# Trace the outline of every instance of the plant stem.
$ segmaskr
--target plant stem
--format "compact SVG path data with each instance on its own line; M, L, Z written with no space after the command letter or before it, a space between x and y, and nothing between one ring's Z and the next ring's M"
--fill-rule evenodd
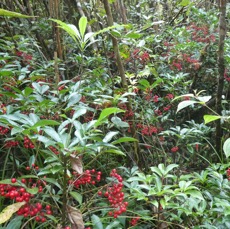
M67 158L64 154L63 156L63 166L64 170L63 181L63 188L62 192L63 192L62 204L63 202L62 207L62 226L65 227L66 221L66 217L67 201L67 187L68 189L67 184Z
M224 85L224 74L225 70L224 57L224 48L226 32L226 18L225 20L226 12L226 0L221 0L220 3L220 8L219 27L219 41L218 60L218 68L219 74L217 91L216 106L216 112L221 115L222 108L221 103ZM221 120L217 120L216 123L216 149L219 154L221 153L221 140L223 133L223 131L221 125Z

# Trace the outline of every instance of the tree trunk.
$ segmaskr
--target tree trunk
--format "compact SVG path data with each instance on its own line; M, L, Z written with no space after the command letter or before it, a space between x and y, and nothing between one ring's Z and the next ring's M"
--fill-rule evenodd
M219 26L219 39L218 58L218 70L219 74L217 91L216 106L216 111L220 116L221 114L222 108L221 103L224 85L224 74L225 70L224 55L224 47L226 32L226 18L225 20L226 12L226 0L221 0L220 3L220 7ZM221 138L222 140L223 131L221 125L221 120L217 120L219 121L216 121L216 149L219 154L221 151Z

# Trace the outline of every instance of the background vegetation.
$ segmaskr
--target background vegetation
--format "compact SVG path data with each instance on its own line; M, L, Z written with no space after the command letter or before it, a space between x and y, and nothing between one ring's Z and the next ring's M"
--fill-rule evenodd
M229 126L230 75L229 4L226 0L212 1L181 0L161 1L108 0L72 1L53 0L41 1L7 0L0 3L0 153L0 224L2 229L32 228L81 229L92 229L131 228L135 229L166 228L230 228L230 149Z

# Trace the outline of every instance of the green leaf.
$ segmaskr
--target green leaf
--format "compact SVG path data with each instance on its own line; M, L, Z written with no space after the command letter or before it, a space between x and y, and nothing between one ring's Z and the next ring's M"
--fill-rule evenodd
M41 120L37 122L36 122L34 126L31 127L34 128L46 126L60 125L60 123L54 120Z
M132 142L137 141L137 139L130 137L122 137L112 142L113 145L125 142Z
M93 225L94 225L94 229L103 229L103 225L100 219L97 215L93 214L91 217Z
M35 164L35 155L32 155L29 159L29 161L28 162L30 167L32 167L33 164Z
M140 79L138 83L142 85L143 86L145 87L143 88L149 88L150 86L150 85L149 81L145 79L141 79L141 81Z
M26 187L24 183L23 185L20 181L18 181L14 183L11 182L11 179L4 179L6 180L2 180L1 179L0 184L9 184L13 186L21 186Z
M75 25L67 24L59 20L55 19L49 19L52 21L56 22L59 26L61 28L67 32L73 39L76 42L80 40L80 34L78 30Z
M122 121L119 117L115 116L111 118L111 122L113 122L117 127L128 128L129 126L130 125L126 122Z
M74 120L83 115L88 111L84 108L79 108L78 110L74 112L72 120Z
M125 112L124 110L114 107L109 107L111 108L107 108L103 109L96 123L95 124L96 126L100 125L102 121L110 115L116 113Z
M38 176L30 174L31 175L24 175L19 177L18 179L21 180L22 178L26 179L29 178L38 179Z
M134 32L132 32L125 35L126 38L137 39L141 38L143 35L143 34L138 33Z
M196 190L188 190L184 192L186 193L184 194L188 194L192 196L191 197L197 198L203 200L204 199L201 193L202 192L200 192Z
M171 170L172 170L177 167L179 166L176 164L171 164L167 166L165 171L167 175Z
M114 149L109 149L105 151L107 153L111 153L119 155L126 156L122 151Z
M29 87L26 87L23 91L24 96L26 96L26 97L30 95L33 91L33 89Z
M30 16L22 14L15 12L2 9L0 9L0 16L14 17L21 18L30 18L35 16Z
M72 192L74 191L70 192L71 196L81 205L82 203L82 196L80 193L76 192Z
M204 115L204 118L203 116L205 123L206 124L213 121L217 120L221 118L221 116L211 115Z
M185 7L190 4L190 0L182 0L179 4L184 7Z
M87 17L84 17L84 16L80 18L79 23L79 29L82 39L84 36L87 25Z
M47 182L55 185L61 190L62 190L62 188L58 182L57 183L57 179L51 178L43 178L43 180Z
M17 202L19 203L15 203L11 205L10 205L3 209L3 210L0 214L0 224L4 223L10 219L14 213L18 211L22 206L26 204L26 202Z
M21 228L22 220L24 217L25 216L16 216L15 218L11 219L12 220L8 223L6 228L4 229L20 229Z
M162 177L163 174L162 173L160 169L156 167L150 167L151 171L155 173L159 176Z
M113 221L115 222L111 222L108 226L107 225L105 229L113 229L113 228L117 229L119 227L116 227L120 225L120 222L118 221Z
M36 187L34 188L26 188L26 191L31 194L35 194L34 195L38 193L38 188Z
M82 96L79 94L75 92L76 93L72 93L69 98L69 103L68 101L67 108L68 108L79 102Z
M163 81L163 79L159 78L151 85L151 89L152 89L160 85Z
M54 140L57 142L62 143L62 140L59 135L54 129L50 127L45 127L47 128L44 128L45 133L49 136Z
M11 131L11 135L16 135L14 134L20 133L24 131L24 128L23 128L19 126L16 127L16 126L12 128Z
M227 159L230 155L230 138L229 138L224 142L223 149L223 150L225 154L225 155Z
M199 96L195 98L198 99L200 102L205 103L209 101L212 97L213 96Z
M119 133L120 132L115 131L117 132L111 131L110 132L106 134L106 135L102 141L106 143L108 143L113 137Z
M187 107L193 104L198 103L200 102L187 100L185 101L183 101L178 104L177 111L175 112L178 112L186 107Z

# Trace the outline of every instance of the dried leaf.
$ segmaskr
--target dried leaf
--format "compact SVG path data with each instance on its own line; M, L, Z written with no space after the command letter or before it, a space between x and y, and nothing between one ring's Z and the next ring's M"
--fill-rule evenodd
M22 206L26 204L26 202L19 202L8 206L4 209L3 210L0 214L0 224L4 223L10 219L14 213L18 211Z
M84 224L82 215L80 211L73 207L69 206L67 206L68 216L70 221L72 225L72 228L80 229L84 229Z
M78 174L82 174L83 172L83 167L81 158L73 154L71 154L70 157L71 165L73 170L75 170Z

